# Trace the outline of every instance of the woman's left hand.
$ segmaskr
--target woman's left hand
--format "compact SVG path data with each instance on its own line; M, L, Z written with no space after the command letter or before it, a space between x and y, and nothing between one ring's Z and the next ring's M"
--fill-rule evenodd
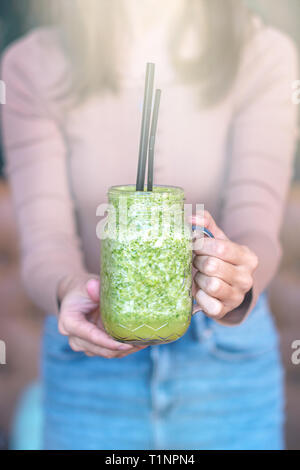
M258 258L248 247L234 243L228 239L222 230L218 227L210 214L206 210L202 216L193 216L192 221L193 225L197 225L209 229L214 235L216 239L204 238L197 242L194 251L195 254L193 264L196 271L194 278L193 293L196 301L199 306L207 316L219 320L221 319L229 312L240 306L243 302L246 294L250 291L253 285L253 275L258 265Z

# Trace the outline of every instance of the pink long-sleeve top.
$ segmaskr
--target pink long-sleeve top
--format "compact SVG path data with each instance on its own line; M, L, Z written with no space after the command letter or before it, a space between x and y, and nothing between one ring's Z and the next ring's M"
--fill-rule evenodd
M99 241L96 235L96 207L105 200L108 188L113 185L135 183L144 80L145 62L154 58L143 56L141 49L133 51L132 61L123 77L121 95L95 95L68 110L57 97L59 86L66 79L68 67L67 60L53 38L53 31L39 28L11 46L3 57L2 77L7 87L7 102L2 108L4 146L7 162L6 170L10 181L21 238L23 280L32 300L47 313L57 312L57 285L64 276L99 272ZM173 79L171 68L157 54L157 84L163 91L160 114L154 179L156 183L184 187L187 203L203 203L230 239L251 248L260 258L250 301L241 308L228 314L223 320L224 325L240 323L253 307L260 293L267 287L278 265L280 257L279 231L284 203L292 172L292 164L297 132L296 106L292 102L292 82L297 79L297 55L293 44L286 36L273 29L257 23L255 32L245 48L237 76L230 92L216 105L207 109L198 106L193 89L182 85Z

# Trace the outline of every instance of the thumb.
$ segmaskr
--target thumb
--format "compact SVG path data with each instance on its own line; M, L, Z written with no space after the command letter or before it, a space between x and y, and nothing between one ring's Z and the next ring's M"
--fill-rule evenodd
M94 302L98 303L100 299L100 281L96 279L91 279L87 282L86 287L86 289L89 296Z
M209 230L217 239L228 240L228 238L225 234L216 223L212 216L211 215L208 211L204 211L203 214L199 214L201 213L195 215L190 218L190 223L199 227L203 227Z

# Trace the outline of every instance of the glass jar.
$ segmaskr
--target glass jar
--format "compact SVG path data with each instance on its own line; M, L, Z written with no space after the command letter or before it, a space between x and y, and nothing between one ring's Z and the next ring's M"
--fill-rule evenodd
M185 223L184 210L184 192L181 188L164 186L155 186L152 192L136 192L133 185L112 187L108 194L109 207L101 242L101 315L105 329L109 335L121 342L144 345L166 343L178 340L186 331L191 321L192 303L191 287L192 283L192 239L190 226Z

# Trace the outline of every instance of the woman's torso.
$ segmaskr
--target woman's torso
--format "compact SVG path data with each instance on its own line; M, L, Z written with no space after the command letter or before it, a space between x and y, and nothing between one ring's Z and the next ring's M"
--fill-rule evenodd
M110 186L135 183L137 168L144 88L146 62L155 62L156 66L155 86L161 88L162 94L157 135L154 171L154 184L179 186L185 189L186 203L203 204L218 220L227 154L227 146L234 105L234 94L230 93L221 102L210 108L201 108L198 87L182 84L171 63L168 51L168 39L172 24L172 20L182 2L178 2L155 26L141 33L134 9L130 10L133 41L128 48L128 54L119 71L120 78L120 93L115 95L111 93L98 93L61 115L63 132L67 151L67 162L70 189L76 210L76 220L85 258L86 267L89 272L98 272L99 248L99 241L96 236L96 225L99 220L96 216L96 210L99 204L106 202L106 195ZM192 56L197 48L196 38L188 36L187 41L183 43L182 53Z
M91 272L98 272L98 263L99 241L95 236L95 228L97 223L96 210L97 206L106 201L106 194L110 186L114 185L135 183L139 145L146 62L155 62L156 66L155 86L161 88L162 94L157 136L154 171L154 184L181 186L185 191L186 203L202 204L218 218L227 152L228 137L233 111L233 93L212 108L201 108L198 87L182 84L172 66L168 51L168 34L162 23L141 36L133 27L136 37L130 47L125 69L120 70L120 93L116 95L107 93L95 94L65 115L63 123L65 140L68 151L68 165L71 189L77 211L78 228L83 245L87 268ZM193 53L194 40L189 37L184 49Z

